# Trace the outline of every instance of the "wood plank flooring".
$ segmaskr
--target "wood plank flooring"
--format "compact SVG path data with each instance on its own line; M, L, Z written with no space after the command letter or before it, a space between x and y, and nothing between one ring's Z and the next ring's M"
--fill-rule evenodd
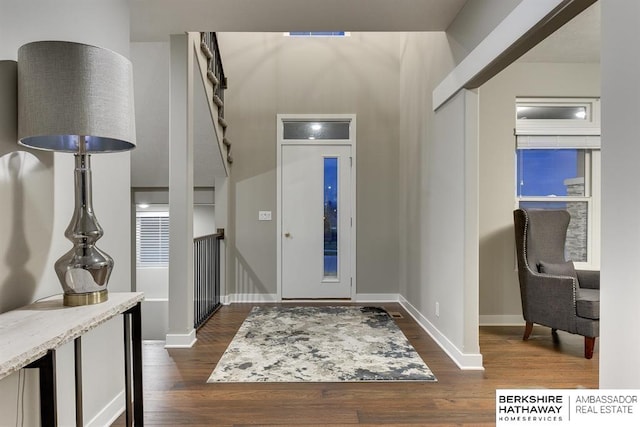
M583 337L560 332L555 343L549 328L536 326L528 342L522 342L523 327L480 327L480 344L486 371L461 371L440 348L398 304L382 304L387 310L400 312L405 317L395 321L439 380L435 383L311 383L206 384L207 379L253 304L235 304L222 307L206 325L197 332L198 341L193 348L165 350L161 342L144 343L144 394L145 424L152 426L315 426L384 425L388 426L445 425L471 426L495 425L495 389L500 388L598 388L599 341L592 360L583 359ZM124 426L124 415L112 425Z

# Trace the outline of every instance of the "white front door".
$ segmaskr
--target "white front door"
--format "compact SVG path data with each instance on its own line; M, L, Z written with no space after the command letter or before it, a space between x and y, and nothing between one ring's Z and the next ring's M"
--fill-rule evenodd
M352 218L351 145L312 144L305 143L297 145L281 145L281 154L281 261L282 298L288 299L323 298L351 298L352 257L351 230Z

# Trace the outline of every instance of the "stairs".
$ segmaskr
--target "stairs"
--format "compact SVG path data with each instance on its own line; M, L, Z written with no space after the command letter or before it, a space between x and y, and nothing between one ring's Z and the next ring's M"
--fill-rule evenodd
M233 164L233 158L231 152L231 143L227 136L227 132L228 124L224 118L224 92L227 88L227 80L224 74L221 57L215 32L200 32L201 40L200 47L204 55L207 59L207 78L213 86L213 92L212 101L218 108L218 123L222 129L223 137L223 143L226 150L226 159L229 164Z

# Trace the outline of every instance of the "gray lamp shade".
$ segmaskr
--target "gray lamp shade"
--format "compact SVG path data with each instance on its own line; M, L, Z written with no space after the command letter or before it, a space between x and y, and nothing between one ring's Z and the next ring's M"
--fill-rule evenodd
M78 152L78 136L85 136L87 153L120 151L133 149L136 143L134 113L132 64L128 59L110 50L80 43L57 41L40 41L23 45L18 52L18 138L21 145L51 151Z

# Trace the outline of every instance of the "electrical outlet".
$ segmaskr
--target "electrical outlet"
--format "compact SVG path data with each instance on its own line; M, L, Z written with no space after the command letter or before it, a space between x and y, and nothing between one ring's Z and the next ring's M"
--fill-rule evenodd
M272 220L272 212L270 211L259 211L259 218L258 216L259 221L268 221Z
M436 317L439 317L439 302L436 302L435 305L435 313Z

